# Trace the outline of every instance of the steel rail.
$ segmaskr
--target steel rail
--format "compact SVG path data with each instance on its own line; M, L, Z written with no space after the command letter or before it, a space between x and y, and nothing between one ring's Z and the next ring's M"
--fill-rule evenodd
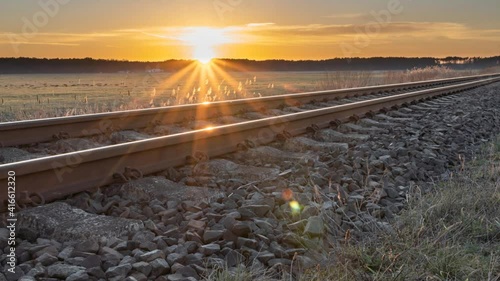
M500 74L482 75L406 83L355 88L312 92L280 95L256 98L233 100L208 103L183 105L167 107L115 112L92 114L65 117L51 118L0 123L0 147L16 146L51 141L55 136L63 134L64 136L73 138L90 136L118 130L125 130L145 128L149 126L161 124L167 125L182 122L188 120L204 120L223 115L234 115L240 112L251 110L259 110L263 108L276 108L282 105L294 105L307 103L315 100L318 101L339 98L346 98L376 93L413 89L428 86L437 86L447 83L462 82L490 77L498 77Z
M18 194L41 194L47 202L94 187L110 184L116 180L114 175L132 168L138 169L144 174L155 173L173 167L185 165L190 157L200 152L210 157L214 157L233 152L241 148L241 144L251 142L257 145L270 143L280 136L285 135L293 136L305 133L313 125L322 128L330 126L331 122L339 120L344 121L355 115L362 117L366 114L397 106L438 96L462 91L500 81L499 77L401 94L297 113L205 129L150 139L92 149L8 164L0 165L0 186L8 187L8 171L14 171L16 175L16 190ZM0 210L4 210L6 206L7 192L1 192L0 197Z

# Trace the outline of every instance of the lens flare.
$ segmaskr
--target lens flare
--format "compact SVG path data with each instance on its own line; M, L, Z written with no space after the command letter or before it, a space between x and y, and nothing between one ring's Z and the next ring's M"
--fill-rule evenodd
M282 195L283 199L286 201L290 201L293 197L293 191L291 189L287 188L288 189L283 190Z
M289 204L293 214L298 213L299 213L301 209L300 205L297 201L293 200L295 201L291 201Z

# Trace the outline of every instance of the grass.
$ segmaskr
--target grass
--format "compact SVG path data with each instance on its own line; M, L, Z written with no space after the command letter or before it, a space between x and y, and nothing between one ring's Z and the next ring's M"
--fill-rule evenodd
M461 171L453 175L450 180L435 185L429 193L423 195L418 188L408 195L407 207L393 223L394 233L381 232L377 234L377 239L355 243L348 241L339 245L334 245L331 255L332 263L327 266L303 272L295 280L453 280L481 280L496 281L500 279L500 136L481 153L481 158L471 163L466 163ZM221 273L208 279L212 281L219 280L234 280ZM281 280L292 280L288 277Z

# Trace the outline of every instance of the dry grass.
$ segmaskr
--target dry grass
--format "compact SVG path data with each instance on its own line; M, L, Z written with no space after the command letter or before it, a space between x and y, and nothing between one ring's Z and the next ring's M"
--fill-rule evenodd
M475 75L478 74L478 71L456 71L444 66L432 66L434 67L416 68L401 72L390 71L386 73L386 76L384 82L386 84L390 84L408 82L449 78L463 76Z
M335 72L329 72L325 73L325 79L319 82L319 88L322 90L340 89L347 88L362 87L367 86L374 85L376 81L374 73L369 71L337 71Z
M434 67L416 68L404 71L369 72L371 71L345 71L329 72L325 73L323 80L318 83L318 90L324 90L360 87L385 84L391 84L441 79L465 76L500 72L500 68L491 68L480 70L454 70L444 66L432 66Z

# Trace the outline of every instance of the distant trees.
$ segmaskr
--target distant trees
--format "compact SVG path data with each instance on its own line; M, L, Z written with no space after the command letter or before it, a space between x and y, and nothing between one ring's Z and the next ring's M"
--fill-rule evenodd
M415 68L422 68L430 66L443 65L453 69L478 69L497 66L500 60L500 56L483 58L479 57L458 57L436 58L428 57L408 58L404 57L338 58L323 60L303 60L293 61L280 59L259 61L244 59L217 59L213 61L226 71L340 71L363 70L403 70ZM48 73L110 73L123 71L136 72L143 72L153 69L159 69L168 72L175 72L195 62L191 60L168 60L160 62L146 62L119 60L107 60L87 58L77 59L52 59L19 57L21 58L0 58L0 74Z

